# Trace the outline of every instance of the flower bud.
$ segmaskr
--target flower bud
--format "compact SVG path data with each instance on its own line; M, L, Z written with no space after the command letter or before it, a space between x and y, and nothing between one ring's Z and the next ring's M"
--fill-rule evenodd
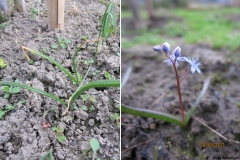
M153 47L153 50L159 52L161 52L161 47L158 45L157 45Z
M173 53L175 57L179 57L181 54L181 48L179 46L177 47L176 48L173 52Z
M170 51L170 47L169 43L166 42L162 44L162 48L165 53L169 53Z

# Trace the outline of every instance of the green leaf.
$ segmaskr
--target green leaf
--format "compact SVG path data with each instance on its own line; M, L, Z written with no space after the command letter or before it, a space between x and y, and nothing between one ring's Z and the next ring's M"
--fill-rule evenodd
M2 86L0 90L2 90L2 88L5 92L9 92L10 87L8 86Z
M92 60L87 60L89 61L85 60L84 63L86 65L88 65L94 63L94 60L90 59Z
M67 139L66 138L63 134L62 136L57 136L58 141L62 143L63 142Z
M0 110L0 120L4 115L5 113L9 111L14 110L16 107L9 104L5 106L4 111L2 110Z
M4 60L5 59L0 58L0 68L5 68L7 65Z
M64 49L66 49L67 48L65 44L66 43L60 43L61 47Z
M19 93L20 92L20 88L18 87L13 87L13 88L9 90L9 93L15 94L13 93Z
M107 13L104 17L103 29L102 33L102 37L104 38L108 36L108 32L110 27L110 22L111 16Z
M192 107L188 112L185 118L185 121L184 119L185 124L187 124L189 120L192 115L196 110L198 105L204 96L207 90L211 80L211 76L209 76L204 82L203 88L202 89L196 101Z
M68 43L66 44L71 43L71 41L67 39L63 41L65 42L63 43Z
M49 160L53 160L52 151L52 146L51 149L39 160L46 160L44 159Z
M62 37L58 37L58 41L59 43L63 43L63 41Z
M7 93L4 95L5 100L6 99L8 99L10 95Z
M10 104L7 104L5 108L5 111L10 111L15 109L17 107Z
M79 96L80 95L87 90L91 89L92 88L97 88L112 87L120 87L120 80L96 80L98 81L94 81L87 84L82 87L79 87L74 93L71 97L70 99L69 106L71 107L75 101Z
M85 106L83 106L82 105L81 110L86 111L87 111L87 107Z
M153 118L158 119L169 122L179 125L180 127L184 127L184 125L180 119L172 115L166 113L160 112L144 109L135 108L127 106L123 104L121 104L121 112L124 113L130 114L142 117Z
M29 60L29 64L33 65L34 64L34 60Z
M18 103L22 104L26 102L26 100L20 100Z
M53 130L51 131L56 131L57 128L55 127L50 128Z
M88 95L81 95L82 100L85 101L88 99L89 99L90 96Z
M36 88L34 88L30 86L26 85L13 82L8 82L0 81L0 85L7 85L11 86L18 87L26 89L31 90L38 93L51 98L59 102L65 106L67 106L67 104L61 99L51 94L49 94L49 93Z
M79 108L76 106L72 107L76 110Z
M25 49L33 53L34 54L35 54L41 57L46 59L55 65L61 70L68 75L70 79L71 79L77 84L78 84L77 81L73 75L65 68L58 62L56 61L52 58L38 51L32 50L25 47Z
M52 47L53 49L57 49L59 47L58 44L53 44Z
M113 12L112 12L107 13L111 16L112 23L113 25L113 30L115 34L116 32L118 27L117 26L116 18Z
M7 111L4 111L0 110L0 119L3 117L6 112Z
M90 145L94 153L95 152L100 148L100 145L97 139L96 138L92 138L90 141Z

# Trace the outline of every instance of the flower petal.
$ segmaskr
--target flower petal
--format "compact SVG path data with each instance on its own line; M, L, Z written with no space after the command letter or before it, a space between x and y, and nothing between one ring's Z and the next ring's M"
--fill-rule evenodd
M170 51L170 44L166 42L162 44L162 49L165 53L169 53Z
M201 71L197 66L196 69L200 74L201 72Z
M196 71L195 67L191 67L191 72L194 73L195 73L195 69Z

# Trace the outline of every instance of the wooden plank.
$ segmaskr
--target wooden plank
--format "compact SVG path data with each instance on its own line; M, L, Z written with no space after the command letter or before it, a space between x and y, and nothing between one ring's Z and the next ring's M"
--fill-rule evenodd
M58 28L60 29L64 29L64 12L65 4L65 0L58 0Z
M14 0L15 7L18 12L26 12L26 9L25 0Z
M65 0L49 0L47 1L48 17L48 28L51 32L52 31L56 28L63 29L64 27L64 14Z

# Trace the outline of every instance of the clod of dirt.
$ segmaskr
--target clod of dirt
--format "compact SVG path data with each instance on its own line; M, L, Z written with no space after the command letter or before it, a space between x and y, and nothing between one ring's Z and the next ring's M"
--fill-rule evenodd
M80 109L78 109L74 111L74 115L79 119L82 120L86 120L88 118L88 114L84 111Z
M4 106L8 104L8 100L4 98L0 97L0 103L1 101L0 106L0 110L2 110Z
M216 112L218 110L219 106L218 101L216 99L212 99L208 98L209 99L203 100L200 104L200 105L203 110L203 111L208 112Z

